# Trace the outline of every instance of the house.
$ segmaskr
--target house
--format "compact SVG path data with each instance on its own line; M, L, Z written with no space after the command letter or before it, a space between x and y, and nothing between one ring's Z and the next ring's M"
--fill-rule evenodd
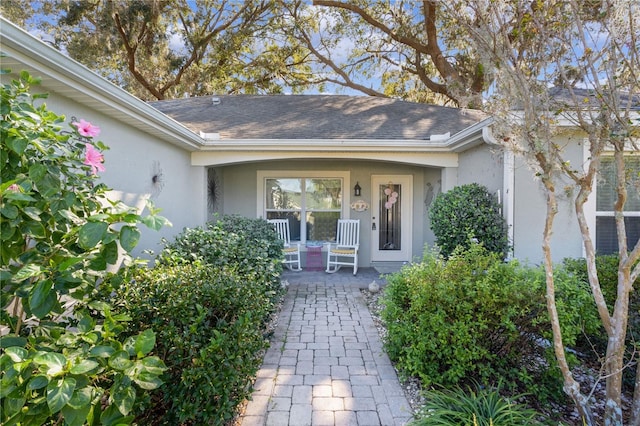
M142 207L146 198L152 199L174 226L159 232L144 230L137 254L146 249L159 250L161 238L170 238L184 228L203 225L215 213L238 214L250 217L289 218L293 238L303 242L332 240L337 218L361 219L360 267L396 265L421 257L425 245L432 245L435 239L428 222L428 209L435 196L458 185L476 182L488 187L501 201L515 257L535 263L540 262L545 203L543 190L524 160L502 150L492 134L492 119L479 112L379 98L323 95L269 96L211 96L144 103L2 18L0 27L3 68L10 68L14 75L23 69L43 78L40 91L50 93L47 105L56 112L87 120L102 127L100 139L112 148L105 153L106 170L100 178L114 190L112 196ZM552 242L555 259L582 256L582 244L569 193L561 205ZM613 192L609 182L600 178L596 195L589 203L589 218L598 249L605 253L618 249L611 244L612 214L599 204ZM568 127L560 139L574 165L587 161L583 135ZM633 193L628 215L631 240L640 237L640 199ZM640 170L640 162L631 162L632 167ZM12 74L0 76L3 82Z

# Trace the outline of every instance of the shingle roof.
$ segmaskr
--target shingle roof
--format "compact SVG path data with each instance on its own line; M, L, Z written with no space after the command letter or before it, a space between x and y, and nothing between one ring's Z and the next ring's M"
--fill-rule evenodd
M478 111L407 102L393 99L359 96L327 95L225 95L188 98L150 102L152 106L196 132L218 133L221 139L377 139L400 140L427 140L432 135L444 134L448 132L452 135L484 119L486 115Z

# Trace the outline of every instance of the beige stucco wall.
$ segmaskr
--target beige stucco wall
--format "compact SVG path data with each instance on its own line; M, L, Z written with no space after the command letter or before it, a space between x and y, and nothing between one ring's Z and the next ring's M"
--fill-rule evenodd
M503 190L504 168L502 151L500 147L484 144L479 146L472 148L459 154L458 177L458 185L463 185L473 183L477 183L485 186L490 192L495 193Z
M141 239L133 254L144 258L143 250L152 250L157 252L162 248L161 241L162 237L170 239L185 228L202 225L206 219L205 168L191 166L190 153L171 144L162 141L131 126L119 122L95 109L91 109L39 85L32 92L49 93L49 98L44 101L49 109L58 114L64 114L70 123L71 118L84 119L100 127L101 133L96 139L104 142L110 149L104 153L106 171L99 174L101 181L114 190L112 196L125 202L129 205L144 208L146 198L151 198L156 206L162 209L161 214L172 222L173 226L164 228L158 232L140 225ZM158 171L162 172L162 187L154 186L151 177Z
M522 156L515 157L514 218L514 257L530 263L538 264L542 262L542 240L546 211L546 200L544 191L539 179L535 175L535 171ZM583 252L581 238L573 205L573 199L576 194L569 190L569 182L565 179L557 179L556 185L558 201L558 212L555 218L552 239L552 254L554 261L558 262L567 257L581 257ZM582 168L583 154L582 138L578 135L559 139L559 144L564 147L565 158L575 167Z

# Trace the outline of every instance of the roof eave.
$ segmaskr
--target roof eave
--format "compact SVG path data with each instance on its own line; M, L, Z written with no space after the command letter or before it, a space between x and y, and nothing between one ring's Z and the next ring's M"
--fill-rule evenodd
M388 151L411 152L450 152L447 141L430 142L426 140L364 139L223 139L221 140L206 140L200 151L249 151L253 150L270 151L323 151L327 152L338 151Z
M487 139L485 129L488 129L494 121L493 117L489 117L473 125L466 128L452 136L447 142L448 147L450 151L458 153L463 152L469 149L484 143L491 143L492 141Z

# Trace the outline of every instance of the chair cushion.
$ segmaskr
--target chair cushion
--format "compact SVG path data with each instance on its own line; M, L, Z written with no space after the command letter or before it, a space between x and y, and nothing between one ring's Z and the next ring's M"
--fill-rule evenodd
M351 249L331 249L331 253L340 254L344 254L346 255L351 254L355 254L355 250Z
M299 251L295 248L291 247L292 248L285 248L282 250L286 253L291 253Z

